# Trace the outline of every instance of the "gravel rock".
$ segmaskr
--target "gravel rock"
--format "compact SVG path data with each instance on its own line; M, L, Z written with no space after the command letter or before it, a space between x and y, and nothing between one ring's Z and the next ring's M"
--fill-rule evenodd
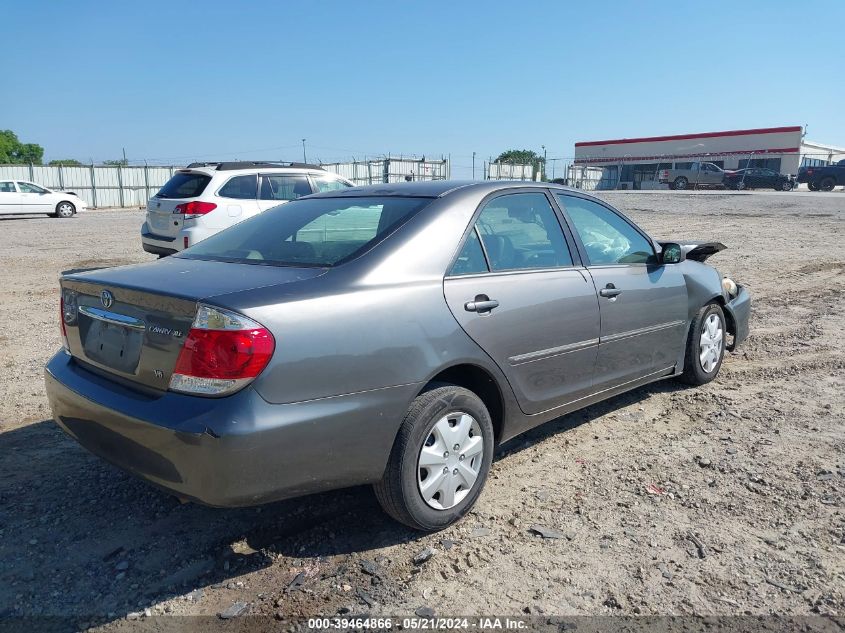
M218 618L225 620L236 618L246 613L248 609L247 603L239 601L234 603L226 609L218 614Z

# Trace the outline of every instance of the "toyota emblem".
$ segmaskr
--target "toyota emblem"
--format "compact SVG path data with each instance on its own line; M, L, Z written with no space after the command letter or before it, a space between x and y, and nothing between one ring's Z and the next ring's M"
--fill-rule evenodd
M100 297L102 305L106 308L110 308L114 302L114 297L112 293L108 290L102 290Z

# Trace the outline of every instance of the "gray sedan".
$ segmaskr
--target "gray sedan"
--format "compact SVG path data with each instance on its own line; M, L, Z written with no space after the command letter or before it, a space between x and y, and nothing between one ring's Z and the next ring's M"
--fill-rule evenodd
M46 387L56 423L92 452L178 496L217 506L244 506L351 485L372 484L384 509L399 521L421 530L441 530L468 512L482 491L496 446L539 424L644 384L673 376L697 386L715 379L725 354L748 335L748 292L702 261L725 247L715 242L657 242L610 205L579 191L541 183L435 181L359 187L310 196L270 210L158 262L64 275L61 279L61 324L65 344L46 367Z

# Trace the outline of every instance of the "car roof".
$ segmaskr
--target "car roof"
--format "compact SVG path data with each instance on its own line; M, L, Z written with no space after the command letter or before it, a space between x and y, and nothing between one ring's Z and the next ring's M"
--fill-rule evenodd
M434 198L441 197L457 190L465 191L470 190L487 193L504 189L531 188L547 188L584 193L583 191L548 182L493 180L483 181L433 180L431 181L419 181L375 184L359 186L312 195L308 197L354 197L377 196L428 197Z

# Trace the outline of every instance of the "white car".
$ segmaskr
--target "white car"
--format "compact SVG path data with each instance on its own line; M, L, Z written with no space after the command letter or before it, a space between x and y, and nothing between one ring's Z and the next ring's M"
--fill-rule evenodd
M68 218L81 211L87 209L87 203L73 192L55 191L31 182L19 180L0 180L0 215L21 214L46 214L52 217Z
M265 210L309 194L354 186L350 182L317 166L299 163L243 162L218 162L212 163L194 163L176 172L155 196L148 201L146 218L141 230L142 244L145 251L162 256L173 254Z

